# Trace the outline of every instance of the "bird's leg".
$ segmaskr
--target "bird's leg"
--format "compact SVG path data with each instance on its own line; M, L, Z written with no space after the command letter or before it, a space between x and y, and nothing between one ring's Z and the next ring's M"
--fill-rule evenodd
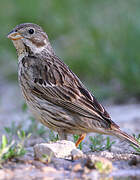
M63 130L59 131L58 132L60 141L61 140L67 140L67 133Z
M81 134L75 145L76 145L77 148L82 141L83 141L86 136L86 133L82 134Z

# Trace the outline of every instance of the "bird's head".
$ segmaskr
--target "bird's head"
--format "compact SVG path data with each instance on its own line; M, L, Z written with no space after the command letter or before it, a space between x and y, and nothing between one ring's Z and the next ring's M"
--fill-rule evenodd
M9 33L7 37L12 40L15 47L19 56L24 51L28 51L34 54L39 53L48 47L49 50L50 46L50 45L47 34L45 33L41 27L35 24L29 23L25 23L17 26Z

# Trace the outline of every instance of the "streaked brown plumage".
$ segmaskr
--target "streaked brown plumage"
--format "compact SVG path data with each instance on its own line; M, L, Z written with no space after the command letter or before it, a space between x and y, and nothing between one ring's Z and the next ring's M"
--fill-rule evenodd
M131 136L120 130L119 126L114 123L111 119L109 115L102 105L98 103L94 96L90 93L77 77L55 54L49 42L47 35L40 26L34 24L28 23L17 25L7 36L12 40L17 51L18 57L18 66L19 64L18 73L19 81L22 91L24 97L35 118L49 128L53 130L58 132L61 139L67 139L67 134L77 134L81 135L81 137L76 144L77 146L82 141L86 134L86 133L93 132L104 134L114 135L120 138L123 138L136 145L139 146L138 142Z

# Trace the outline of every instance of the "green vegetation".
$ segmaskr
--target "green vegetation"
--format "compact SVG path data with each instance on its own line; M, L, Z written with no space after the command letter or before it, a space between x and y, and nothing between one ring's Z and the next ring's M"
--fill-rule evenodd
M95 167L100 173L107 174L111 172L112 170L112 164L110 162L96 161L95 163Z
M138 147L132 144L131 146L133 147L136 152L136 153L140 154L140 147ZM140 145L140 133L137 137L135 134L133 135Z
M12 141L10 137L6 138L8 137L5 135L2 136L1 144L0 149L0 164L1 166L3 162L4 163L7 160L21 156L23 156L26 152L25 148L24 147L25 140L31 136L31 134L26 135L24 131L22 129L21 131L17 131L18 140L17 141L13 140Z
M11 139L15 136L17 135L17 131L21 131L22 128L22 124L20 122L17 126L14 121L13 121L10 126L6 127L4 127L4 129L10 138Z
M26 112L28 108L26 103L23 103L21 109L22 107L22 111L25 112Z
M110 150L112 145L116 142L114 141L111 142L109 137L105 138L101 135L97 135L93 137L91 136L89 137L90 143L91 141L90 148L92 151L97 151Z
M33 118L29 118L31 119L31 122L29 126L26 130L22 130L22 126L21 124L17 124L16 126L15 122L12 122L10 127L6 127L4 128L7 135L3 135L2 138L0 150L0 163L4 162L5 160L10 159L14 157L20 156L25 154L24 144L25 140L31 136L35 138L40 137L45 138L46 141L46 130L44 126L43 125L39 125ZM97 135L93 137L91 136L89 136L90 143L89 146L91 150L92 151L96 151L111 150L111 146L116 142L110 140L110 137L105 137L102 135ZM49 130L49 134L48 141L50 141L55 142L59 140L59 137L57 133L55 133L51 130ZM138 154L140 154L140 148L136 147L135 145L131 145ZM75 142L79 139L79 135L75 135L77 134L73 135L74 142ZM139 143L140 143L140 133L138 136L134 135L134 136ZM81 150L83 149L83 142L81 142L78 148ZM42 157L42 161L45 161L43 160L49 158L44 156ZM18 143L17 143L12 139L16 139L17 137L18 136Z
M49 132L49 140L53 142L55 142L59 140L59 138L58 134L55 134L51 129Z
M139 49L140 39L139 41L140 33L140 19L139 21L140 13L139 9L140 7L140 0L121 0L115 1L109 0L103 1L105 0L96 1L98 0L79 0L75 1L61 0L61 2L57 0L50 1L42 0L43 1L32 0L16 1L2 0L0 8L0 33L1 37L0 56L0 67L1 74L9 79L15 79L17 69L16 66L17 62L15 60L17 59L15 49L10 41L6 39L6 35L17 24L25 22L32 22L41 25L47 33L51 42L57 53L84 82L89 88L94 90L94 94L102 99L108 97L113 97L122 101L133 96L140 97L140 80L139 76L140 72L140 56ZM4 10L8 8L8 12Z
M47 141L46 137L48 136L48 140L48 141L55 142L59 140L59 136L58 133L53 132L55 131L49 130L49 132L47 136L46 130L47 131L45 127L39 123L32 117L29 119L31 120L29 125L24 131L21 129L23 128L21 124L17 124L16 126L15 122L13 122L11 123L11 127L6 127L4 128L11 142L12 140L12 139L16 137L17 133L18 132L23 131L23 132L27 134L32 134L33 139L34 138L41 137ZM93 137L91 135L89 138L90 142L89 146L92 151L97 151L110 150L112 145L116 142L115 141L111 141L109 137L104 138L104 136L102 135L97 135ZM76 143L79 138L79 135L75 135L77 134L73 135L73 139L75 143ZM84 142L81 142L78 147L81 151L83 148L83 146ZM135 146L134 148L136 148Z

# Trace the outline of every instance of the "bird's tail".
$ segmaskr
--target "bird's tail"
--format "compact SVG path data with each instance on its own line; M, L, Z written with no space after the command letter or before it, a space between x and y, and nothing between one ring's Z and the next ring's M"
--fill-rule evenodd
M128 142L140 148L140 144L133 136L129 135L125 132L121 131L118 127L117 129L113 130L112 134L113 132L113 136L114 135L120 138L121 139L127 140Z

